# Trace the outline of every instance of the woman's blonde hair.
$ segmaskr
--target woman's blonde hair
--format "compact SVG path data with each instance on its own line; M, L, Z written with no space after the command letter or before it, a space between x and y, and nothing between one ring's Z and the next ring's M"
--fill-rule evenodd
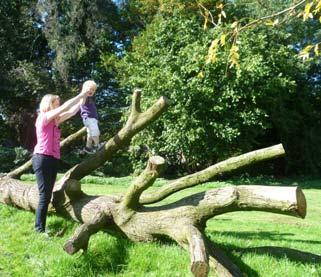
M43 96L42 101L41 99L39 110L40 108L40 112L46 112L53 109L53 104L56 99L59 99L59 96L57 95L49 94L45 94L47 95Z

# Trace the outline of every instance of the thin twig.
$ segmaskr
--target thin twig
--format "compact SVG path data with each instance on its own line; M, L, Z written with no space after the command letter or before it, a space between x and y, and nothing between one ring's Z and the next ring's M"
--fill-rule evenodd
M267 19L273 18L281 15L294 10L300 6L300 5L304 4L307 0L303 0L301 1L293 6L292 6L288 8L273 14L266 16L262 17L251 22L250 22L239 29L239 32L246 28L247 28L258 23Z

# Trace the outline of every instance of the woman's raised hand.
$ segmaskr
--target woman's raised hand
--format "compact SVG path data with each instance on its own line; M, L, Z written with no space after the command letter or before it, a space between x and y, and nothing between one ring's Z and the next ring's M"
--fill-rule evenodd
M82 88L82 89L80 93L80 95L84 97L84 96L88 96L88 95L90 91L91 90L87 87L86 87Z

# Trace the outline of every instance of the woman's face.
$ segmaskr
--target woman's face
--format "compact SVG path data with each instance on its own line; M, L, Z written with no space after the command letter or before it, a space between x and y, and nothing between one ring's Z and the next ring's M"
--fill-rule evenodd
M58 96L54 101L52 105L53 106L53 110L54 109L60 106L60 99Z

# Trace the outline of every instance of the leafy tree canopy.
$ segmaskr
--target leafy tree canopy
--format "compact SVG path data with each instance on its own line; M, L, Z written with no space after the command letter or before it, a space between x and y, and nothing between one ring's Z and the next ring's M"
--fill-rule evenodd
M222 36L235 22L242 19L262 16L261 2L249 1L246 6L243 0L223 3L225 24L217 24L208 28L204 28L204 8L210 4L204 1L201 7L195 1L155 1L153 6L146 5L148 1L134 1L135 7L140 10L142 15L146 14L145 30L134 40L132 49L119 64L119 75L123 86L143 88L145 98L151 101L157 97L164 94L172 100L172 107L165 115L146 131L136 138L133 156L141 154L144 148L143 154L157 153L166 157L174 165L181 165L189 170L193 170L229 156L255 148L281 141L289 148L290 163L292 171L298 161L292 157L310 163L307 167L316 169L318 166L312 152L303 150L308 143L318 141L316 134L302 141L299 132L303 130L310 132L306 127L302 129L306 120L315 120L319 113L311 117L310 109L315 109L315 100L312 92L316 88L309 80L309 73L316 63L303 63L297 56L299 43L314 39L318 32L314 22L306 24L300 19L294 18L283 24L272 26L263 23L255 28L247 28L237 34L237 43L223 40ZM222 46L230 43L229 47L215 47L215 57L209 58L211 46L215 40ZM264 9L274 8L269 12L285 7L268 0ZM222 13L221 2L214 7ZM299 158L295 153L295 148L302 150ZM305 33L299 33L298 30L309 30ZM235 59L233 66L233 54Z

